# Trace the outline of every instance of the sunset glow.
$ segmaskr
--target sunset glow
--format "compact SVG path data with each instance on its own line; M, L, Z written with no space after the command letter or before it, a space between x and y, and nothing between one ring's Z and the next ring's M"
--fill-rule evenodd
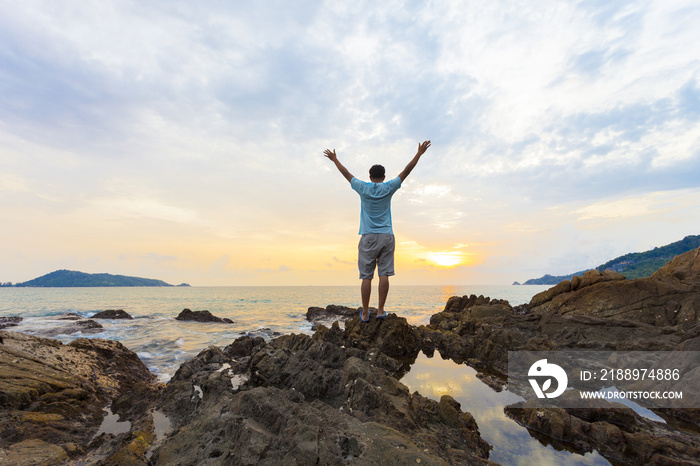
M462 263L464 259L460 253L440 252L436 252L434 253L428 253L426 256L429 261L439 266L444 267L453 267Z

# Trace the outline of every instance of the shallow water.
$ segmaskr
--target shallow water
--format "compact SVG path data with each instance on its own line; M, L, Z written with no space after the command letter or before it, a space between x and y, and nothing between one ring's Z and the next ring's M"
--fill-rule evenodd
M119 421L119 415L113 413L109 407L104 407L105 415L100 427L93 438L97 438L104 433L116 435L129 432L131 428L131 422L127 421Z
M450 360L443 360L436 351L434 358L429 358L421 353L409 371L401 380L411 392L418 391L421 395L438 401L442 395L449 395L459 402L463 411L471 413L477 422L481 436L493 446L489 459L504 465L606 465L610 463L596 452L584 455L556 450L551 446L544 446L529 434L527 429L505 415L503 408L507 405L524 400L520 397L506 390L496 392L476 377L476 371L467 365L457 364Z

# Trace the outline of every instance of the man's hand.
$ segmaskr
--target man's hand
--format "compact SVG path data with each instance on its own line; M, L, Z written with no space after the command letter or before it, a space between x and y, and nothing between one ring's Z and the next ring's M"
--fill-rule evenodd
M415 154L419 156L426 152L426 151L430 146L432 141L428 140L421 143L419 143L418 148L417 154Z
M337 156L335 152L335 148L333 151L331 151L327 149L324 152L324 156L328 158L332 161L334 162L337 160Z
M324 156L331 160L336 166L342 175L350 182L354 176L342 165L338 159L336 154L335 149L333 151L326 149L324 152Z

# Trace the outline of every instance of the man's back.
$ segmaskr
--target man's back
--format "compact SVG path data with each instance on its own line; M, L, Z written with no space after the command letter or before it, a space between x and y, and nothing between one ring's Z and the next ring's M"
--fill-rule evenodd
M353 177L351 181L352 189L356 191L360 196L361 200L361 217L359 234L382 233L393 234L391 214L391 199L393 195L401 186L401 179L398 177L384 183L370 182L365 182Z

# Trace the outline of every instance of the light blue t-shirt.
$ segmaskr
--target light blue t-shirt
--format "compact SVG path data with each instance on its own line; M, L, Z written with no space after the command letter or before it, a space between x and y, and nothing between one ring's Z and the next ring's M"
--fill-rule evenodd
M361 201L361 214L359 234L380 233L384 233L393 234L391 215L391 199L393 195L401 186L401 179L397 177L387 182L379 183L361 181L356 178L352 178L351 183L351 187L360 195Z

